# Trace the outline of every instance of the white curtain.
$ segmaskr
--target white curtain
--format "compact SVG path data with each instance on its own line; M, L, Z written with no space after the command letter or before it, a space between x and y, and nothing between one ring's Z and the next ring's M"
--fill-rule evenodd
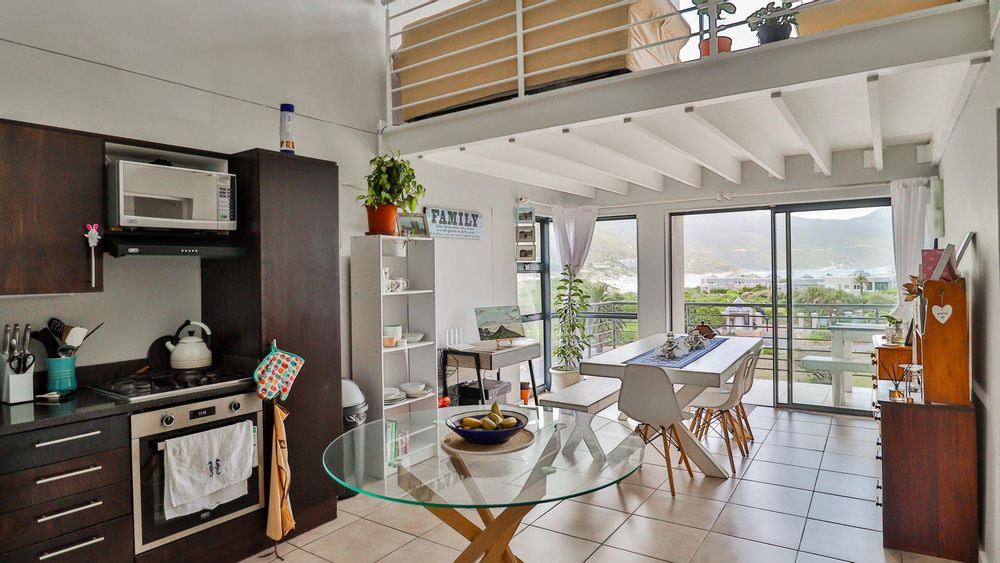
M599 209L595 206L585 206L570 208L555 206L553 210L553 222L560 265L560 271L568 264L573 266L575 270L579 271L586 259L592 240Z
M891 314L906 321L912 318L912 307L904 306L903 295L903 284L908 283L910 275L919 275L921 262L921 249L930 248L932 241L927 217L931 200L930 182L928 178L911 178L891 181L890 188L892 207L893 233L895 268L898 296L897 306Z

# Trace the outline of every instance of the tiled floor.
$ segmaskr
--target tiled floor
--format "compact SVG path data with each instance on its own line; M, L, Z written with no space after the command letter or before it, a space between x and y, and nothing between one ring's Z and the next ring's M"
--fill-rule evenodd
M794 396L796 403L806 405L821 405L827 407L833 407L832 385L828 383L815 383L795 382L794 387ZM744 399L744 403L765 406L773 406L773 389L771 380L759 379ZM866 411L870 408L871 394L871 387L854 387L851 392L846 394L844 408ZM780 389L780 400L787 403L787 394L786 383L782 381Z
M737 464L739 478L723 480L696 474L692 480L683 469L674 472L678 495L671 498L663 458L650 449L642 469L621 484L576 499L541 505L528 515L511 544L514 553L526 562L562 563L675 562L823 562L832 561L917 563L940 560L882 549L881 509L875 505L875 484L881 469L873 453L874 422L867 418L793 412L755 406L749 416L756 439L749 458ZM420 508L391 503L360 495L340 503L340 518L280 545L279 554L289 563L328 562L452 562L468 542ZM274 560L273 551L245 560L260 563ZM722 460L726 459L720 444L710 439L709 448ZM613 418L618 414L613 407L601 415ZM465 512L478 523L474 511Z

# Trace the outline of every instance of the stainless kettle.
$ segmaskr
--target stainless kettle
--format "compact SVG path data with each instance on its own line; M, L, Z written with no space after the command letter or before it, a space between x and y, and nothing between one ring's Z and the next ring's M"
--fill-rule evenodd
M201 322L186 320L177 330L173 338L164 344L170 352L170 367L174 369L183 370L206 368L212 366L212 353L209 347L211 342L211 329ZM182 337L182 332L189 326L201 328L203 337L195 336L195 330L189 330L187 335Z

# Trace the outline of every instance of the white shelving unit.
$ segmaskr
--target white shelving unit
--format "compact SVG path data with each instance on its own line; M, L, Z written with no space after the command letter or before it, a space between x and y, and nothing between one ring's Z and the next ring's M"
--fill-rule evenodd
M437 349L433 340L437 332L435 317L435 241L431 238L410 238L376 235L352 237L350 271L351 289L352 378L360 387L369 405L368 420L392 420L394 414L437 409L438 385ZM396 387L407 381L425 383L432 393L426 396L407 399L397 404L383 405L383 387ZM383 326L402 325L405 332L421 332L425 338L419 342L390 348L382 346ZM407 291L385 292L382 280L383 268L392 268L392 277L404 277L410 282ZM399 428L412 436L437 433L427 428ZM409 444L413 452L413 439ZM430 415L428 425L434 419Z

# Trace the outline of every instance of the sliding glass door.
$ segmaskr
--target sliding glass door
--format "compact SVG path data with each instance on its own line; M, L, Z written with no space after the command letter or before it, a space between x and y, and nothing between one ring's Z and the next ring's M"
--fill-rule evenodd
M891 312L895 299L891 214L887 198L874 200L672 215L672 260L683 260L683 298L674 290L673 308L683 307L683 314L672 313L674 330L688 330L703 321L724 335L763 337L765 346L747 402L845 411L866 409L870 402L872 335L881 332L882 316Z

